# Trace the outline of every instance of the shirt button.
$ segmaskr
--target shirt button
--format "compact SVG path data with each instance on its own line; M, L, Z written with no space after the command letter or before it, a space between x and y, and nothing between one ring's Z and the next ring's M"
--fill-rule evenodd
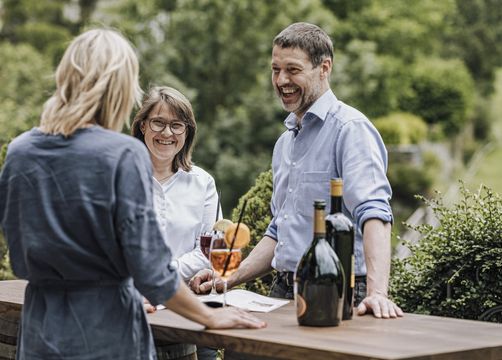
M280 243L280 246L283 246L284 244L284 242L282 240Z
M284 219L287 219L288 217L287 213L285 216L284 214Z
M292 193L293 189L291 188L289 188L288 191L290 193Z
M292 162L292 165L293 167L296 166L296 162Z

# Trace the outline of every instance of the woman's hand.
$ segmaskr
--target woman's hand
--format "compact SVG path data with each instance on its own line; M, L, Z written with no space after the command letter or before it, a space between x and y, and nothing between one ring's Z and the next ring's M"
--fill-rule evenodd
M147 299L143 297L143 302L144 310L148 313L154 313L156 311L156 307L155 307L152 305L150 303Z
M225 308L212 309L211 314L207 319L205 325L210 329L242 328L250 328L257 329L266 327L266 323L248 312L238 308L232 307L223 307Z

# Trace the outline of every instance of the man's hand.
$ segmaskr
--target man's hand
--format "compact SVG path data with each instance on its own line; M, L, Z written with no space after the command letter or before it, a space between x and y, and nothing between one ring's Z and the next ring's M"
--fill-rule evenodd
M377 318L382 318L386 319L390 318L403 317L403 311L393 302L384 295L383 294L375 293L364 298L357 308L357 315L363 315L367 313L372 313Z
M195 275L190 280L188 284L191 290L198 294L206 294L210 292L212 288L213 284L213 270L208 269L201 270ZM223 292L223 286L224 288L223 280L219 277L214 278L214 285L217 292Z

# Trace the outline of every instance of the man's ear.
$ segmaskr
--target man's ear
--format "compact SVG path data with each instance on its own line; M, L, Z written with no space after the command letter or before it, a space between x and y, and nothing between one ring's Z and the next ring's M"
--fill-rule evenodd
M320 65L321 69L320 75L322 80L329 78L330 75L332 70L332 59L328 57L326 57L322 62Z

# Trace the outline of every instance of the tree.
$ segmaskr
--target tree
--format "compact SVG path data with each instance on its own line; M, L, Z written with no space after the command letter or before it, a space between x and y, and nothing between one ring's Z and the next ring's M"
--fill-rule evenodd
M493 85L495 70L502 65L502 7L499 0L455 0L455 14L451 20L452 22L451 31L445 34L445 45L444 53L448 56L461 57L475 80L480 93L485 96L490 94L493 90Z
M469 72L460 60L445 60L437 58L427 58L419 61L412 68L411 76L410 91L402 94L400 107L404 110L415 114L421 117L430 124L439 124L448 136L458 133L471 118L473 109L475 94L473 81Z
M272 3L265 1L188 0L172 2L146 1L139 6L136 1L124 0L118 4L124 17L116 17L113 23L131 35L140 52L141 61L148 61L148 67L142 70L143 84L172 85L188 95L193 104L199 129L194 156L195 161L215 176L218 188L222 189L223 208L227 211L234 206L239 196L249 188L258 174L269 166L273 145L283 129L282 123L285 116L274 97L270 81L270 57L273 37L284 27L292 22L302 20L312 21L331 29L336 20L330 13L325 11L320 1L280 0Z
M0 81L1 85L0 90L0 128L0 145L5 143L22 132L38 124L42 106L49 94L52 87L50 80L52 68L46 58L30 46L25 44L13 45L6 43L0 43Z

